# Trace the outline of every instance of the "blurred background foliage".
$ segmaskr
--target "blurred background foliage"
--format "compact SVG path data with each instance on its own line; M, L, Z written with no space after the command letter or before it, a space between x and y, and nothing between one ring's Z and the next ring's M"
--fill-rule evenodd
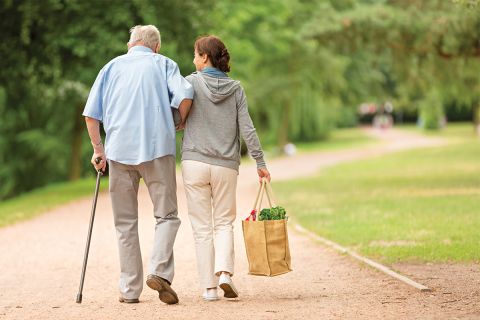
M139 24L155 24L163 35L161 53L177 61L184 76L193 71L193 44L196 36L213 33L221 37L231 52L232 62L231 76L242 81L247 93L251 113L263 143L281 146L290 141L316 141L327 138L333 128L354 126L361 120L357 108L361 103L393 104L396 122L406 120L417 121L426 128L437 129L446 115L451 120L470 120L477 128L480 121L480 93L478 72L480 68L480 10L475 0L229 0L131 0L127 1L89 0L3 0L0 5L2 40L0 50L0 200L54 182L78 179L90 172L91 149L81 114L91 85L101 67L114 57L125 53L129 27Z

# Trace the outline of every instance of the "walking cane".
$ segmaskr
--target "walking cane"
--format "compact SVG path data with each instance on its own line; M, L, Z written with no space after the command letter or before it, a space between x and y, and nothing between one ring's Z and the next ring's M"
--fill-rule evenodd
M93 225L98 194L100 183L100 179L103 174L100 168L97 173L97 177L94 197L93 202L92 209L89 226L87 240L85 250L82 270L80 282L79 291L76 298L76 303L82 303L82 294L84 281L87 262L90 244ZM99 157L95 159L95 163L100 164L101 158Z

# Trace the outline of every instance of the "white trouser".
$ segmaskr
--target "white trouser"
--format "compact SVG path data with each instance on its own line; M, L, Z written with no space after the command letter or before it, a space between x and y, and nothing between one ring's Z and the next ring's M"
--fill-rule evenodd
M197 264L201 288L208 288L217 287L219 272L224 271L234 275L234 245L233 226L236 216L236 188L238 171L232 169L208 164L196 161L184 160L182 164L182 172L187 201L189 216L191 222L196 248Z

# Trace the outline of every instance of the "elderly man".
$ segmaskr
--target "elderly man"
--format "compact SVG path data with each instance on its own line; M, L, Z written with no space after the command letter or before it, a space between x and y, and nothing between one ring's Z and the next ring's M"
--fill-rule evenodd
M170 287L174 274L173 245L180 222L177 214L175 151L175 129L171 108L178 108L183 126L192 102L193 92L191 85L181 76L177 63L158 53L161 43L159 31L154 25L132 27L128 47L128 53L115 58L105 65L98 74L91 90L83 113L93 148L92 163L97 170L105 170L107 160L109 164L109 190L111 199L118 242L121 274L119 284L120 293L119 302L137 303L143 287L143 270L138 233L138 204L137 196L140 177L144 180L154 206L154 214L156 221L153 251L150 261L149 272L146 283L151 288L158 291L160 301L169 304L178 303L178 298L174 290ZM104 149L100 134L100 123L102 121L106 136ZM94 160L101 157L101 162L97 165Z

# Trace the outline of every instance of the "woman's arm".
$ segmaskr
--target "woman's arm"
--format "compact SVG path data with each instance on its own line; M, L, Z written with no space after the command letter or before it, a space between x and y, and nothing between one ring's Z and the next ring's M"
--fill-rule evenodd
M245 94L243 88L242 88L236 92L238 123L240 133L245 142L251 156L255 159L257 166L257 172L260 179L264 177L270 181L270 174L268 170L264 159L264 155L257 133L250 116L248 110L248 106Z

